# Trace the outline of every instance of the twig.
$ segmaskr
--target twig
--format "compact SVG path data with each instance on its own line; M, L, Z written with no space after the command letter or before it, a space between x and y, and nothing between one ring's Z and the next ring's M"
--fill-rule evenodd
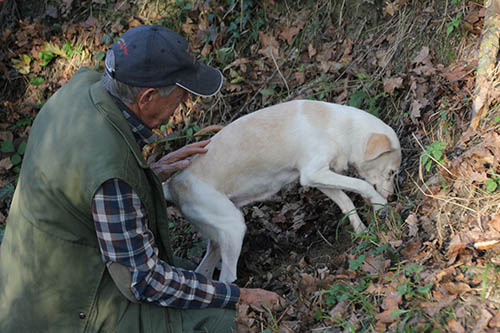
M280 325L279 324L282 320L286 314L290 309L293 306L298 302L298 298L290 304L284 311L277 320L276 323L276 325Z
M271 45L269 50L274 64L278 73L282 79L286 87L288 92L288 97L290 94L290 90L287 82L280 70L273 53L272 50L272 45Z
M318 233L321 237L329 246L334 247L334 245L329 242L322 234L318 229L317 231Z

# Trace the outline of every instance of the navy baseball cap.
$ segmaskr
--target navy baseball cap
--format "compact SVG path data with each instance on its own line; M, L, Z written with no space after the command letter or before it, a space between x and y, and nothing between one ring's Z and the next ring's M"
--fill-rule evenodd
M114 68L110 68L107 63L106 68L106 73L113 78L125 84L140 87L164 87L174 85L180 86L194 94L205 97L213 95L219 91L222 85L222 74L219 70L199 62L189 51L187 40L169 29L159 25L142 25L130 29L121 36L111 47L114 57Z

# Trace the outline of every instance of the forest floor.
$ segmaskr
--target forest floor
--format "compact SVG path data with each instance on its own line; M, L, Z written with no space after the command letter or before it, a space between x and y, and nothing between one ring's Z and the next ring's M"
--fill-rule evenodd
M146 149L143 154L152 161L168 151L201 138L194 134L201 128L215 124L224 124L263 107L294 99L314 99L352 105L376 115L394 128L401 141L403 160L397 183L396 197L383 215L375 215L359 196L352 194L360 215L369 227L363 235L354 235L345 217L327 197L313 189L291 184L270 200L243 208L248 229L238 267L238 285L276 291L287 299L286 307L280 311L252 308L240 308L238 322L240 331L285 332L401 332L497 332L500 327L500 295L498 291L500 264L500 164L500 111L495 103L476 131L469 129L482 26L485 14L482 1L446 0L359 0L277 1L273 0L151 1L98 0L28 1L1 0L0 5L0 142L0 240L2 235L32 121L46 100L83 65L102 72L104 55L110 44L128 28L141 24L163 24L187 36L197 57L223 71L225 81L220 93L209 99L193 99L175 113L171 121L156 131L169 140ZM170 207L171 228L177 255L196 261L202 256L205 243L174 207Z

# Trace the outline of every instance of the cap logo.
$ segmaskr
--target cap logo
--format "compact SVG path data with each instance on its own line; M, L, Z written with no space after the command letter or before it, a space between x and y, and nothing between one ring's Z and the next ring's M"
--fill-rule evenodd
M123 38L119 38L117 41L118 47L119 45L120 50L123 50L124 51L124 55L127 56L128 54L127 47L124 39Z

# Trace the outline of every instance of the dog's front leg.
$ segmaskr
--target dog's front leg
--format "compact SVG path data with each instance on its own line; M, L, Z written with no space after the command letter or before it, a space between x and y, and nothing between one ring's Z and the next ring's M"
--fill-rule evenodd
M323 188L319 187L318 189L324 193L338 205L341 210L343 214L348 215L349 220L353 228L356 233L361 233L366 227L362 222L359 216L355 210L355 207L352 201L343 191L334 189Z
M209 239L206 253L204 257L198 266L195 271L204 275L211 280L213 278L214 270L216 266L219 262L221 258L220 247L218 243L210 240Z
M354 192L359 194L370 201L375 210L378 210L382 208L387 204L387 200L379 194L371 184L363 180L338 174L332 171L327 167L315 170L312 168L301 170L300 181L301 185L319 188L324 188L336 190L340 190Z

